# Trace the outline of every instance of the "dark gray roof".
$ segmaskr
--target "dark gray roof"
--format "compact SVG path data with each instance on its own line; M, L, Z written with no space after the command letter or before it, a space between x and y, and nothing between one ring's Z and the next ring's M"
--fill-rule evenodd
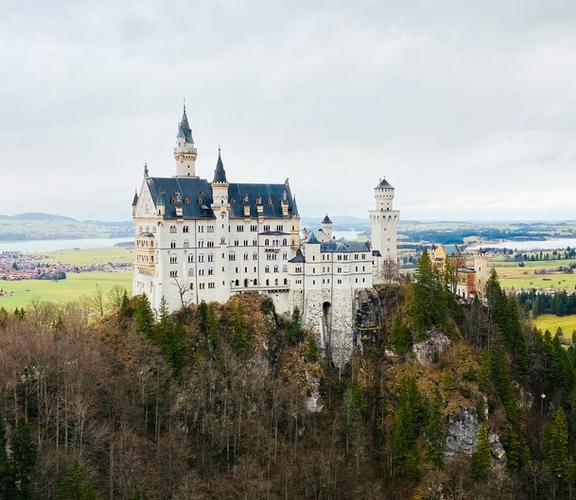
M322 224L332 224L332 222L328 216L327 214L323 220L322 219Z
M153 200L162 200L165 206L165 218L176 218L175 206L182 205L184 218L214 218L213 211L209 208L213 201L211 184L205 179L189 177L172 177L168 178L156 177L149 177L145 179ZM245 218L244 207L248 205L250 217L258 217L257 205L261 205L263 209L263 217L268 218L283 218L282 201L288 205L288 217L298 215L295 203L292 196L289 185L286 181L284 184L262 184L230 183L228 189L228 195L230 206L230 218ZM180 195L181 202L177 203Z
M287 262L296 263L302 263L306 262L306 260L301 250L299 248L296 253L295 257L294 257Z
M367 242L353 241L335 240L330 241L321 243L320 252L334 253L347 253L366 252L370 252L370 244Z
M219 148L218 154L218 158L214 176L213 182L223 183L227 183L226 176L226 175L221 157L220 149Z
M136 191L133 198L132 205L133 207L137 205L138 199L138 195Z
M187 143L194 143L192 136L191 128L190 128L186 112L186 108L184 105L182 119L179 125L178 134L177 132L177 137L184 137Z
M230 183L228 193L230 208L230 217L244 218L244 206L250 206L250 217L258 217L257 206L259 205L263 207L263 217L282 218L282 204L288 204L288 216L293 216L298 215L297 208L287 181L283 184L260 184L238 183Z
M385 178L382 178L382 179L378 185L377 188L392 188L393 190L393 186L392 186L387 182Z
M305 240L305 243L310 244L320 244L320 242L312 231L311 231Z

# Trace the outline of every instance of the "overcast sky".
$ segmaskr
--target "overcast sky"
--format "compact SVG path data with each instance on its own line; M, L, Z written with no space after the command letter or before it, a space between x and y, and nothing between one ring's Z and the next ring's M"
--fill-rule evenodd
M543 220L576 218L576 2L570 0L399 1L395 0L294 0L282 2L267 0L93 0L3 0L0 21L0 215L37 211L73 216L78 219L130 220L133 192L140 187L145 161L152 176L172 176L175 172L173 149L184 98L198 153L197 174L212 180L219 144L229 182L283 182L288 177L302 216L347 215L365 217L374 206L373 189L384 176L395 188L394 208L401 210L401 219L441 220Z

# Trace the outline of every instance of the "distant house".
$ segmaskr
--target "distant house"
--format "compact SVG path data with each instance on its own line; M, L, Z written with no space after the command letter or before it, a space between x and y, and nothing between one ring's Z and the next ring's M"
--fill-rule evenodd
M477 253L468 255L463 252L458 245L453 244L449 245L438 244L432 247L430 254L432 263L437 269L444 270L447 263L449 263L453 279L451 284L454 294L459 297L469 299L475 296L483 293L488 273L487 260L483 253Z

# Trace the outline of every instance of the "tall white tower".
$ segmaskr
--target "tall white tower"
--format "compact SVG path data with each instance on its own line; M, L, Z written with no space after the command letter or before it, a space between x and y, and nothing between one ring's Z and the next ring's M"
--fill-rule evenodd
M379 274L381 265L388 261L396 264L398 263L397 250L397 227L399 219L399 210L393 210L394 188L383 178L374 189L374 195L376 203L376 209L369 211L369 215L371 224L371 246L374 258L375 270L375 275Z
M184 104L182 120L179 124L176 147L174 149L174 156L176 163L176 177L197 177L195 173L195 162L197 157L197 153L192 136L192 132L190 127L186 113L186 107Z

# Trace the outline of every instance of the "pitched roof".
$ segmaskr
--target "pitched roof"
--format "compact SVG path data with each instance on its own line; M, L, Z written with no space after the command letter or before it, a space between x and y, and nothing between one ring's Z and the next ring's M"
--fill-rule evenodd
M354 241L333 240L331 241L321 243L320 251L328 253L345 253L366 252L370 252L370 245L368 242Z
M302 263L306 262L306 260L301 250L299 249L297 249L295 257L294 257L287 262L296 263Z
M218 158L216 168L215 170L213 182L218 183L227 183L226 176L226 175L221 157L221 153L219 148L218 153Z
M382 179L376 187L377 188L392 188L393 190L393 186L392 186L388 183L384 177Z
M183 137L186 143L194 143L192 136L191 128L190 128L186 112L186 108L184 104L183 111L182 119L179 124L179 128L178 130L177 137Z
M332 224L332 222L328 216L327 214L323 220L322 219L322 224Z
M162 201L165 205L165 218L176 218L176 206L180 197L184 218L214 218L214 214L210 207L213 201L212 186L206 179L187 177L149 177L145 180L150 193L153 200ZM262 215L267 218L284 218L282 204L287 204L287 217L298 215L295 203L288 184L264 184L230 183L228 187L228 195L230 207L230 218L245 218L244 206L249 206L249 216L255 218L259 216L257 205L262 206Z

